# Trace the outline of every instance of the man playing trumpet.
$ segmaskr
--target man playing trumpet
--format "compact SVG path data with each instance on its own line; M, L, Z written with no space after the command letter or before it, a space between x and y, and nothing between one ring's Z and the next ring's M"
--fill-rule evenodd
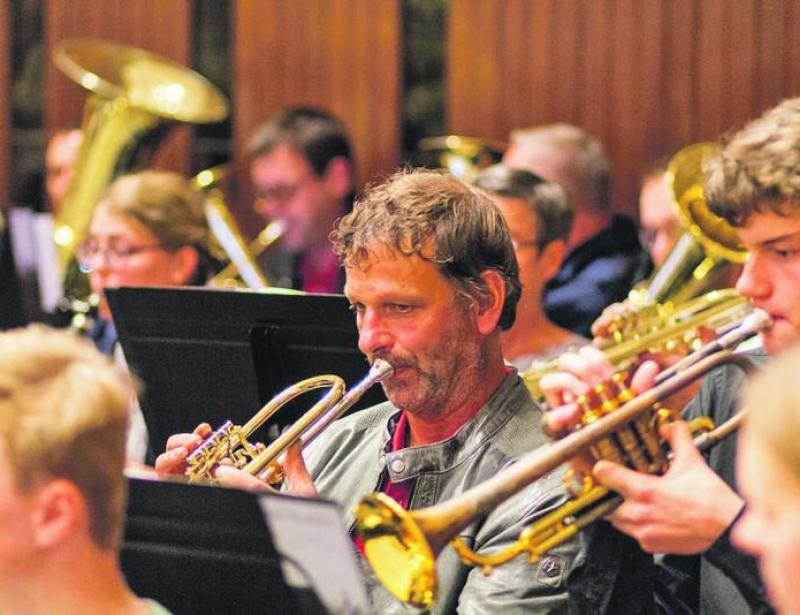
M388 493L408 509L419 509L450 498L495 474L514 457L543 443L546 437L531 425L539 425L542 416L515 370L504 365L499 334L513 323L520 290L517 265L506 223L485 194L437 172L402 172L370 190L338 224L331 238L346 272L345 292L357 320L360 348L370 361L380 358L394 366L394 373L381 383L390 401L339 420L304 451L305 462L294 452L286 466L290 492L331 498L345 505L348 527L354 527L353 508L361 497L376 490ZM566 582L576 566L577 542L571 540L532 567L522 557L488 577L461 564L454 552L447 550L438 561L440 596L434 612L550 612L566 610ZM515 541L522 529L563 500L559 476L546 477L469 528L462 535L473 548L487 553ZM155 466L162 472L182 471L184 458L211 430L204 424L193 434L174 435ZM369 578L375 612L401 612L405 607ZM239 471L221 467L218 476L223 480Z
M736 491L734 468L736 441L733 437L716 446L706 459L698 452L684 423L668 428L664 434L675 456L669 471L661 477L640 474L622 466L604 461L596 463L593 472L596 479L625 497L625 502L609 518L619 530L635 538L646 551L679 554L701 554L699 581L699 601L692 605L701 612L765 612L770 611L753 560L733 549L729 541L730 526L743 511L743 501ZM706 198L712 210L736 226L739 237L750 254L735 288L770 315L774 323L760 336L765 351L770 357L781 353L800 339L800 178L800 98L783 102L733 136L707 170ZM549 427L557 432L567 429L576 419L575 397L592 385L607 379L614 370L598 350L588 347L560 359L563 372L544 377L541 384L551 405L560 407L548 417ZM727 366L710 374L685 412L688 419L705 413L719 425L737 410L742 371ZM645 363L634 376L633 385L638 392L650 388L658 368L654 363Z

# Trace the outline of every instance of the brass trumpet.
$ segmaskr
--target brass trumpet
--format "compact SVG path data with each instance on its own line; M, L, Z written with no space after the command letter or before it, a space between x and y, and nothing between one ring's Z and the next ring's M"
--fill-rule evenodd
M642 322L637 327L638 331L618 338L602 349L611 363L619 369L624 369L644 353L664 352L685 354L698 349L701 345L698 333L701 326L715 330L719 334L723 333L733 325L739 322L753 310L751 304L732 289L713 290L677 306L667 305L653 305L644 309L636 315ZM520 374L535 400L543 399L539 383L543 376L556 370L559 363L558 356L551 359L536 362Z
M620 387L610 395L608 390L595 390L600 406L590 403L581 428L563 439L525 455L513 466L457 497L436 506L411 512L405 510L385 494L378 493L367 496L359 503L356 513L356 529L363 542L365 555L379 580L397 598L416 607L430 608L436 598L435 559L449 541L466 565L480 565L486 573L524 552L534 564L545 553L615 508L622 499L601 485L594 485L588 478L569 501L525 530L516 543L504 550L488 556L475 553L459 539L453 540L463 529L527 486L586 450L591 450L597 458L611 458L643 471L662 473L668 466L668 457L658 433L658 427L671 417L655 405L723 363L734 363L749 370L750 360L732 351L741 342L770 325L770 318L759 309L743 320L734 332L715 341L701 351L696 360L643 394L634 397L632 390ZM709 442L717 441L721 434L713 432L705 438ZM721 428L729 432L734 428L726 423Z
M210 435L187 457L185 474L190 482L213 481L213 469L226 459L238 468L270 484L278 484L284 479L280 458L289 447L296 444L305 447L357 402L372 385L383 380L391 374L394 368L384 360L376 359L364 379L345 393L345 383L340 377L333 375L322 375L303 380L285 389L266 404L243 426L234 425L231 421L227 421ZM249 443L249 436L286 404L303 393L325 387L330 389L319 401L279 437L268 446L261 443Z

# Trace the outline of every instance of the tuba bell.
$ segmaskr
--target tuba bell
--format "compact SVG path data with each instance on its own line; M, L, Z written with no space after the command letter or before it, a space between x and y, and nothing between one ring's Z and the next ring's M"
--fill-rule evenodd
M75 250L78 243L86 238L96 203L102 192L116 175L132 169L146 137L164 120L193 123L212 123L224 119L228 113L227 101L217 88L197 73L170 60L140 49L91 40L69 40L59 45L54 54L54 62L60 70L91 93L85 105L82 129L84 137L79 153L74 176L65 198L62 210L56 219L54 236L64 283L63 292L68 300L87 295L87 281L75 263Z

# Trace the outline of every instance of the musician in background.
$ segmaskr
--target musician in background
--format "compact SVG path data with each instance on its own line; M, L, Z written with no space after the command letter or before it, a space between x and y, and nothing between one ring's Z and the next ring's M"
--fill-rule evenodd
M78 129L70 129L56 132L50 140L45 151L45 185L49 210L56 216L61 213L63 202L73 177L82 141L82 132Z
M800 453L797 444L800 433L800 400L797 387L791 384L800 372L800 349L794 347L745 386L743 406L750 410L739 439L740 443L737 458L737 475L747 507L733 530L732 539L736 547L758 558L761 572L771 600L780 613L800 613L800 588L794 575L800 564Z
M120 363L125 363L104 290L124 286L172 286L203 285L217 268L221 253L212 236L203 210L203 196L178 174L161 171L144 171L117 178L100 199L92 219L88 238L77 246L76 253L82 269L89 272L91 290L100 296L98 315L87 334L101 352L115 356ZM129 460L139 462L146 461L148 448L147 430L137 402L131 406L131 417L127 448Z
M676 590L701 612L769 612L754 560L733 549L730 543L730 527L743 510L743 501L736 491L735 463L736 437L731 437L716 446L705 458L695 449L685 424L679 423L666 430L666 439L675 456L669 471L662 477L646 476L610 462L599 462L594 469L595 478L626 497L626 501L610 518L617 528L637 539L646 551L679 554L702 554L697 585ZM786 100L725 141L721 154L709 163L705 192L710 209L737 227L739 238L750 254L736 285L736 290L770 315L774 323L759 336L768 356L777 356L800 340L800 190L798 156L800 149L800 98ZM591 386L610 377L613 370L600 352L589 347L562 359L563 372L542 378L541 386L552 406L562 406L547 419L553 432L561 431L578 418L573 398ZM719 425L738 409L743 375L736 367L726 366L712 372L703 382L700 392L684 412L688 418L707 414ZM658 367L649 361L636 372L632 386L640 392L650 387ZM685 568L687 561L671 562Z
M256 129L248 144L251 179L255 194L255 210L268 221L281 223L283 228L279 250L269 250L262 265L271 284L278 286L294 288L310 292L340 292L345 279L328 240L334 221L350 210L354 191L353 156L347 131L341 121L325 110L308 107L293 107L285 110Z
M667 161L662 159L654 162L647 166L642 176L639 199L639 217L641 229L640 236L643 245L649 252L655 267L659 267L664 261L677 240L683 234L683 229L674 208L673 197L665 176L667 168Z
M70 613L164 614L168 611L154 602L137 598L126 584L117 560L121 540L126 498L123 464L130 382L86 341L73 334L36 325L0 334L0 612L9 615L32 613Z
M546 439L538 427L542 415L516 372L504 365L499 334L513 323L521 286L509 232L498 210L484 194L442 173L402 172L369 190L356 204L353 211L339 221L331 239L346 272L345 293L355 314L361 351L371 360L381 357L396 369L382 384L389 401L337 421L304 451L305 465L297 455L286 467L291 492L319 496L342 503L348 527L352 527L354 504L373 491L387 492L408 510L426 507L453 497L496 474L516 456L540 446ZM522 556L486 575L463 565L453 550L445 550L437 562L441 596L433 612L549 613L566 609L566 582L576 563L577 543L570 540L532 566ZM563 500L559 472L542 479L461 534L474 549L486 553L512 543L527 525ZM211 430L202 424L194 434L173 435L155 467L161 472L183 472L183 459ZM375 613L406 612L406 608L368 576ZM240 471L221 466L216 476L224 480Z
M512 327L501 334L501 342L505 359L520 370L528 369L535 360L547 359L558 355L572 347L584 345L588 340L556 325L547 318L542 303L543 287L557 272L562 262L572 221L572 207L566 194L559 185L547 182L532 173L500 164L492 166L481 172L473 183L488 193L508 224L514 250L519 266L522 290L517 309L517 317Z
M567 247L567 254L558 272L545 289L544 305L548 318L558 325L584 336L589 336L591 325L607 305L625 298L632 286L648 274L651 264L639 241L636 227L628 217L612 214L610 198L610 164L600 142L583 129L567 124L554 124L512 132L510 146L503 158L504 165L529 171L564 188L574 207L574 219Z
M82 269L89 272L91 290L100 296L99 317L90 334L98 349L107 354L112 354L117 337L104 293L104 289L125 286L170 286L203 285L215 268L220 252L213 238L204 213L202 195L193 189L185 179L175 173L160 171L143 171L117 178L100 199L93 215L88 238L76 247L77 256Z

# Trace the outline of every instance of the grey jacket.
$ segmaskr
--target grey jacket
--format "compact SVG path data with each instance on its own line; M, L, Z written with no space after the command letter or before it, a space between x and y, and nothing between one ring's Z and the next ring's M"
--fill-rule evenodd
M448 500L496 474L511 462L512 458L542 445L546 440L540 429L541 410L534 404L517 373L507 377L485 407L452 437L444 442L387 453L393 425L400 411L387 402L338 421L305 451L305 459L321 496L341 503L346 509L348 526L352 529L354 522L353 510L361 496L380 489L386 475L395 483L416 478L409 509L418 509ZM440 594L433 613L542 613L567 612L566 578L579 556L577 541L569 541L548 554L537 565L530 565L524 555L494 570L489 576L463 565L449 545L439 556L436 567ZM461 535L473 549L488 553L509 545L537 518L550 511L564 500L560 470L522 491L484 518L466 528ZM380 586L363 561L368 589L376 613L415 612L394 598Z

